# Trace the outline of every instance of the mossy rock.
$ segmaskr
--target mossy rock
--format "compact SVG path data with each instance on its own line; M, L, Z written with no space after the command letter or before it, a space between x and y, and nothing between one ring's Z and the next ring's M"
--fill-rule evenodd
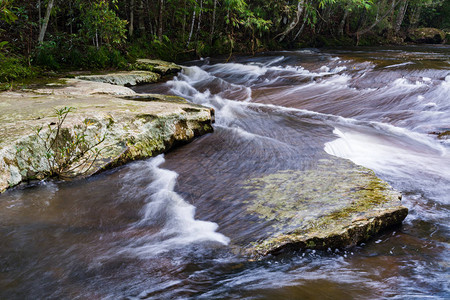
M440 132L438 135L438 139L445 140L449 140L450 138L450 130L446 130L448 131Z
M159 74L163 76L168 74L172 74L177 73L181 71L182 67L173 63L160 60L142 59L137 59L136 63L132 66L132 69L137 70L142 70L154 72Z
M435 28L416 28L418 29L413 29L408 32L408 40L417 43L438 44L443 43L446 37L446 36L445 32L439 29Z
M246 252L255 257L259 258L270 254L276 255L285 250L343 248L355 245L370 238L388 227L400 224L407 214L407 208L401 205L401 194L392 189L388 184L377 177L374 172L344 159L331 157L320 160L314 168L304 171L286 170L247 181L245 187L254 197L246 203L246 209L249 214L258 217L260 221L272 224L273 230L264 238L254 242L246 247Z

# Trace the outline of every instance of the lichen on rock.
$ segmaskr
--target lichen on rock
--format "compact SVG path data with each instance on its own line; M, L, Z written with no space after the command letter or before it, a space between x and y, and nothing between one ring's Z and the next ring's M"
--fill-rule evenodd
M401 195L380 179L370 170L354 164L350 161L330 156L326 159L319 160L314 168L305 171L287 170L252 179L246 182L245 187L253 197L246 204L247 213L258 216L262 222L272 222L273 230L267 237L258 241L247 247L247 252L258 257L270 254L276 254L285 249L303 249L307 248L322 249L351 246L367 239L386 228L400 223L406 217L407 209L400 204Z
M178 72L182 70L181 66L175 64L170 62L166 62L161 60L143 59L137 59L136 63L131 67L136 70L140 70L151 71L159 74L163 76L169 74L177 73Z

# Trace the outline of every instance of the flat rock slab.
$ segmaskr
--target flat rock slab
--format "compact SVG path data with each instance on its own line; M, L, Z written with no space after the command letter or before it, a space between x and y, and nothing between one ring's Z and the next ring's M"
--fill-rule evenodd
M87 75L75 77L78 79L91 81L112 84L112 85L129 86L134 86L140 84L155 83L160 79L160 75L156 73L149 71L128 71L124 72L111 73L100 75Z
M355 245L368 239L379 232L389 227L400 224L406 216L408 212L407 208L401 205L401 194L395 191L385 182L380 179L369 169L356 165L348 160L331 157L319 160L315 168L307 171L285 170L259 178L250 179L245 183L245 187L253 197L244 205L248 214L259 216L260 222L271 222L273 230L268 236L247 246L245 252L257 258L272 254L279 254L285 250L341 248Z
M43 127L44 131L57 121L55 110L65 107L75 107L74 111L68 114L63 126L73 135L80 132L85 124L90 124L85 132L87 141L94 143L101 136L105 136L105 141L100 145L102 149L92 168L85 174L83 170L75 169L73 175L87 176L108 168L120 165L133 160L147 158L166 151L175 145L188 142L197 136L212 131L213 110L197 105L193 105L179 97L171 97L151 95L141 101L140 97L126 99L113 93L120 91L129 97L134 93L121 88L117 89L108 85L112 94L90 93L94 90L101 91L102 83L95 89L90 82L75 81L65 87L52 85L40 89L39 93L25 92L9 92L1 93L0 108L2 112L0 118L0 192L24 181L37 178L38 173L46 172L49 168L44 145L36 134L36 128ZM75 94L73 85L85 94Z
M137 94L131 89L127 87L118 85L114 85L93 80L94 81L89 81L85 80L69 78L65 78L52 83L51 83L39 88L31 90L25 90L34 94L61 95L71 96L84 95L91 95L100 94L120 96L131 95ZM22 96L27 97L27 94Z
M182 67L173 63L168 62L160 60L144 59L137 59L136 63L133 66L134 69L139 70L145 70L154 72L164 76L164 75L176 73L180 71L181 71Z

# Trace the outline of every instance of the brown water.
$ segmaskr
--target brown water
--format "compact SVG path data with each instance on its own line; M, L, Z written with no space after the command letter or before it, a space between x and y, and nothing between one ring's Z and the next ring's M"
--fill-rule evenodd
M449 142L429 133L450 130L450 48L446 45L402 48L369 48L290 51L264 54L254 57L238 57L228 63L212 59L189 62L183 73L165 83L135 88L140 92L164 92L182 96L193 102L215 107L216 113L215 132L158 158L133 163L86 180L67 183L50 182L14 189L0 195L0 299L336 299L446 299L450 297L449 280L449 249L450 167ZM244 186L248 179L282 170L303 170L313 168L318 159L329 154L344 157L374 170L403 194L403 202L411 211L402 225L352 249L287 253L255 263L237 254L241 245L265 235L271 224L257 225L242 210L242 203L250 197Z

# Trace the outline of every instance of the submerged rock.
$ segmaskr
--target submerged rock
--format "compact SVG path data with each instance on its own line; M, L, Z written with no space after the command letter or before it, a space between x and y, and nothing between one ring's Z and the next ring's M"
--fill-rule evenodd
M374 172L344 159L330 157L326 159L321 159L315 168L305 171L298 171L286 170L258 178L254 178L248 181L245 186L253 197L246 205L247 213L258 217L261 222L272 222L273 231L264 238L257 241L246 247L246 252L255 257L260 257L270 254L277 254L285 250L342 248L355 245L368 239L384 229L401 223L408 213L407 208L401 205L401 194L395 191L385 182L375 176Z
M213 110L197 105L191 105L177 96L177 101L154 95L151 102L137 97L133 100L114 95L104 94L75 94L70 85L63 87L58 87L53 94L45 93L55 87L42 88L39 94L29 92L1 94L0 139L0 192L19 183L32 179L41 179L40 174L45 174L50 168L42 140L37 136L35 128L44 127L43 131L56 122L55 108L70 107L76 108L73 112L69 113L63 125L69 136L82 132L84 124L90 124L84 133L88 142L94 143L104 136L105 140L98 147L102 150L94 162L93 166L86 174L82 168L74 168L73 176L81 175L85 176L138 159L150 157L166 151L175 145L188 142L195 137L212 131ZM78 91L92 91L92 83L85 82L87 87L83 88L83 82L76 81ZM124 90L119 90L126 95L132 95ZM65 88L71 89L68 93Z
M445 140L449 140L450 138L450 130L446 130L448 131L440 132L438 135L438 139Z

